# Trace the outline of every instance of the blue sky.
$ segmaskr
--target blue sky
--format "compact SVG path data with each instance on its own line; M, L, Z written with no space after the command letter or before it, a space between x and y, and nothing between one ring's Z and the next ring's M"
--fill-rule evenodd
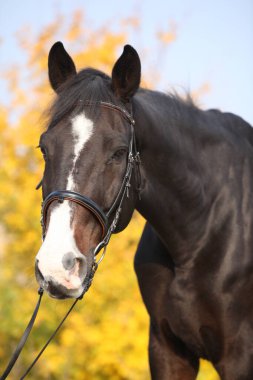
M253 0L247 0L155 0L130 0L126 1L112 0L103 1L95 0L45 0L41 1L27 0L0 1L0 36L2 41L0 45L0 72L10 65L23 60L23 55L16 42L15 35L24 25L29 25L35 33L39 31L60 13L66 16L75 9L83 9L89 21L94 27L107 22L112 26L115 20L136 14L140 18L141 26L139 31L129 36L129 42L140 52L146 52L142 58L144 74L148 69L148 65L155 68L162 79L156 87L160 90L168 91L173 88L177 90L195 91L207 82L210 90L200 98L200 103L203 108L217 108L239 114L253 125L253 107L252 103L253 85ZM177 24L177 40L167 49L161 50L154 49L157 44L156 33L160 30L167 30L170 22ZM1 79L0 94L0 102L6 97L6 88ZM66 47L71 51L71 46Z

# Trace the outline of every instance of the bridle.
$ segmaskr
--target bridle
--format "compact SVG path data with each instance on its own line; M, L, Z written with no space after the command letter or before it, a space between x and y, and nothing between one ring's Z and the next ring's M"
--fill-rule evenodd
M80 297L76 299L54 332L48 340L34 360L20 379L24 379L36 363L48 345L54 337L76 304L84 295L88 290L91 285L94 275L100 263L104 257L106 248L108 244L112 234L115 230L119 222L123 202L126 197L129 198L129 190L131 185L132 174L134 170L136 190L140 199L141 182L140 163L140 155L137 149L134 127L135 121L130 113L122 107L109 102L103 102L81 101L86 106L99 106L110 109L120 113L129 122L131 130L130 140L128 150L128 156L125 174L117 194L109 210L105 213L98 204L91 199L77 192L66 190L59 190L51 192L42 203L41 214L42 237L44 241L46 234L47 217L49 206L56 201L60 203L67 201L75 203L85 208L94 216L101 226L102 231L101 240L93 252L93 264L90 272L83 284L83 291ZM44 289L40 287L39 292L39 299L37 303L32 316L4 372L0 378L0 380L5 380L13 367L21 352L31 331L39 309ZM103 252L99 260L96 261L96 257L103 248ZM43 179L36 188L37 189L42 185Z
M130 139L128 149L128 154L126 170L121 185L115 198L109 210L105 213L98 204L91 199L75 191L63 190L54 191L49 194L42 203L41 214L42 237L44 241L46 234L47 214L50 205L54 202L62 203L66 201L72 202L77 204L88 210L94 216L101 226L102 232L102 239L93 251L93 263L90 275L91 279L87 278L85 280L83 295L87 291L90 285L98 264L104 256L106 248L113 233L117 227L122 209L122 205L125 197L129 198L129 190L131 186L131 180L133 171L134 169L136 190L140 199L141 180L140 167L140 155L137 149L135 133L134 129L135 121L130 113L125 109L119 106L109 102L102 102L82 101L82 104L86 106L99 106L110 109L120 113L129 122L131 130ZM104 252L98 263L94 260L98 254L104 248ZM113 221L109 223L110 218L114 214Z

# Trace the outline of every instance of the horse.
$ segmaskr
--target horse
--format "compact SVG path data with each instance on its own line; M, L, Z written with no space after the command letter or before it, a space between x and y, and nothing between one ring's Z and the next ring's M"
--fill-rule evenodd
M112 233L119 233L128 225L135 209L147 220L137 249L134 265L142 297L150 318L149 345L149 361L152 380L196 380L200 357L211 361L222 380L253 380L253 260L252 256L253 238L253 128L239 116L213 109L203 110L196 106L192 100L140 87L141 65L139 55L132 46L126 45L113 67L111 77L93 68L86 68L77 73L75 64L60 41L51 47L48 58L49 81L57 96L52 106L47 130L41 135L39 145L45 160L45 167L42 183L44 240L36 257L35 270L38 283L54 298L78 298L89 284L94 271L94 255L107 244Z

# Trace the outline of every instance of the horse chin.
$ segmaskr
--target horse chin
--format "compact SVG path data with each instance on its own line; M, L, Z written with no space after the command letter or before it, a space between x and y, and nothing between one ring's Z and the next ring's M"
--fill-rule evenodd
M83 289L83 285L77 288L71 289L70 289L63 285L52 281L45 283L43 289L47 292L50 297L56 299L61 300L71 298L78 298L82 295Z
M51 291L46 290L47 293L49 297L57 300L62 300L74 298L79 298L77 297L72 296L69 294L57 293L57 294L49 292Z

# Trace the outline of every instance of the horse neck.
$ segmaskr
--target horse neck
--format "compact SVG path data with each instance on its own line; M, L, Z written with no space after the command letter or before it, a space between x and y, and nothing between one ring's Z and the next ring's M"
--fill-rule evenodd
M187 234L187 222L201 212L205 202L203 189L204 183L200 177L201 169L201 158L198 154L198 144L197 137L200 133L204 135L205 131L198 130L198 124L202 125L199 119L204 117L204 113L189 103L181 101L175 97L170 97L163 94L147 91L143 91L136 96L135 103L136 133L141 152L143 185L142 199L137 205L137 209L156 229L162 238L166 240L168 235Z

